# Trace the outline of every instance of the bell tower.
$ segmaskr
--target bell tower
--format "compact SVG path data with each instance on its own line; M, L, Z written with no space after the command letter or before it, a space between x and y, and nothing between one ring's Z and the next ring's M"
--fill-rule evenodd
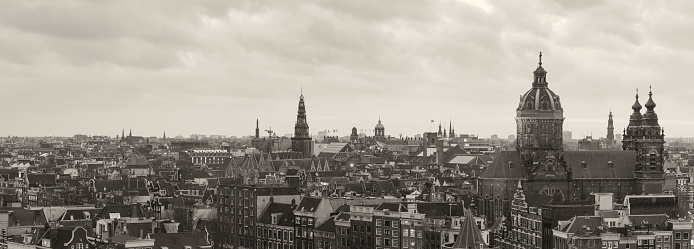
M291 139L292 143L292 152L299 152L303 158L312 157L313 148L312 139L309 134L309 127L306 116L304 97L302 92L299 102L297 117L295 125L294 135Z

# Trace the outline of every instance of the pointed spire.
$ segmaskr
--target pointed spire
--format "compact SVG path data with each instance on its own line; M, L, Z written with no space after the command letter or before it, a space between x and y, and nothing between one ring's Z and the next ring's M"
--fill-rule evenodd
M538 64L541 68L542 64L542 53L540 50L539 55L539 62Z
M463 222L460 229L458 237L455 243L452 247L453 248L467 249L472 248L477 249L482 248L486 248L486 246L482 236L478 228L471 211L466 210Z
M166 133L164 130L163 135L163 139L166 139Z
M652 99L652 90L650 85L649 88L649 98L645 106L648 110L648 111L652 111L656 106L656 105Z
M635 113L640 113L640 111L642 107L639 102L638 99L639 98L638 91L638 87L636 90L635 101L636 102L632 105L632 109L633 109Z

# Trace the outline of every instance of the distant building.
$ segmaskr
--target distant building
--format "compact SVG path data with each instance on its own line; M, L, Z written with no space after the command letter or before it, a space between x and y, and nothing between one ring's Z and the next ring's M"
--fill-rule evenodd
M573 140L572 133L571 131L564 131L563 134L563 139L564 141L568 141Z

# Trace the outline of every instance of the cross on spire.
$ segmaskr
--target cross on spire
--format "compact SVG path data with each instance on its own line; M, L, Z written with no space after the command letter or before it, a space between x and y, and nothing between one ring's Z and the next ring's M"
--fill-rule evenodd
M539 57L539 64L541 67L542 63L542 53L540 50Z

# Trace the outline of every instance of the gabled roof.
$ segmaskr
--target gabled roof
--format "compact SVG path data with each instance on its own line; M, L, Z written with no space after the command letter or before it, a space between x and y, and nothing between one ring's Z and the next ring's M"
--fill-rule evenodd
M264 224L272 224L272 214L280 214L279 221L278 219L277 225L283 226L287 226L291 227L294 223L294 216L293 209L294 207L290 204L286 204L273 202L268 205L260 216L257 222Z

